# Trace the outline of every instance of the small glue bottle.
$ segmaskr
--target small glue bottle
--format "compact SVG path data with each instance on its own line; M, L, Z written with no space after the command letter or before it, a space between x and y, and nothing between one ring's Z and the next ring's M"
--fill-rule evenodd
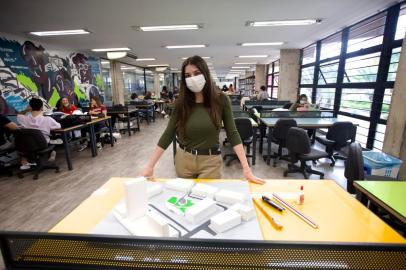
M301 205L305 203L304 202L305 197L303 189L303 184L300 188L300 190L299 194L297 198L297 204Z

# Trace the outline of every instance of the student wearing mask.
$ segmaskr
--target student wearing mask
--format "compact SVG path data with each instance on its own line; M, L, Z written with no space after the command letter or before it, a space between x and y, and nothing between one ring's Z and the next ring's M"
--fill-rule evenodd
M102 104L102 103L98 97L95 96L91 98L91 100L89 114L93 116L98 116L105 117L107 114L107 110L106 106ZM104 123L98 123L94 125L94 128L96 133L100 131L103 127L105 127ZM100 134L96 134L97 147L100 151L102 148L102 146L100 138Z
M222 159L219 149L219 135L222 121L228 137L242 165L244 177L248 180L257 183L264 183L264 180L254 176L248 164L240 137L235 125L232 113L230 101L227 96L217 89L213 83L207 64L200 56L194 56L185 60L182 66L180 93L179 97L175 102L175 107L167 127L160 139L148 163L142 171L141 175L147 177L153 176L153 171L156 164L166 149L172 142L176 134L180 142L175 159L175 167L178 176L184 178L221 178L221 169Z
M20 112L17 116L17 120L22 127L29 129L36 129L40 130L48 143L50 142L50 136L51 130L62 128L61 127L60 123L56 122L52 117L43 116L43 103L41 99L33 98L29 101L29 106L25 110ZM20 169L25 170L30 168L31 166L35 166L36 164L29 163L26 158L22 157L21 161L21 165ZM56 152L52 151L50 159L54 160L55 158Z
M257 100L267 100L269 97L269 95L267 91L266 92L266 88L263 84L260 88L260 91L258 95L257 96Z
M295 103L291 105L290 110L293 111L298 111L305 110L305 106L309 104L307 96L305 94L301 94L298 99Z
M60 105L59 107L61 112L71 115L73 112L77 110L77 107L69 102L68 98L64 97L60 100Z
M235 93L235 87L234 89L233 84L230 84L228 89L229 93Z

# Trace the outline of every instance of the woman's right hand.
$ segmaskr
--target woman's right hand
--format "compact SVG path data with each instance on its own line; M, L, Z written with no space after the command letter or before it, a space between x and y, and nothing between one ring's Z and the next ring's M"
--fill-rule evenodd
M140 176L147 177L152 177L153 175L153 167L146 165L148 166L144 167L145 168L141 171Z

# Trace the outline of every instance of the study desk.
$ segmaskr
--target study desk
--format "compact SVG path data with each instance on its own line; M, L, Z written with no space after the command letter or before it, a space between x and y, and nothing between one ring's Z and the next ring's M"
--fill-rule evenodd
M334 123L338 122L338 119L333 117L329 118L304 118L298 117L296 118L289 118L295 120L297 124L297 127L307 129L330 128ZM260 117L258 120L268 128L267 141L268 144L267 149L266 162L269 166L271 157L271 146L272 130L276 123L280 118L274 117L276 118L266 118ZM259 152L262 153L263 143L263 139L261 135L260 140L260 148ZM355 130L354 136L356 132ZM355 141L355 136L354 138Z
M113 116L117 117L121 114L125 116L126 116L127 124L127 130L130 137L131 135L131 119L130 115L136 113L137 124L137 128L136 130L140 131L139 119L138 110L138 109L134 107L135 108L128 108L128 110L122 109L124 110L117 110L115 109L111 111L108 111L107 114L109 116Z
M69 170L73 170L73 166L71 156L70 142L67 135L76 130L80 130L85 128L89 128L89 135L92 157L97 156L96 133L94 127L98 123L107 121L109 124L108 126L111 138L113 137L112 133L111 116L107 116L101 118L93 119L89 122L80 125L64 128L52 130L52 134L61 134L64 147L65 157ZM114 140L111 140L111 146L114 147Z
M330 180L267 180L266 184L260 185L249 183L251 193L254 198L274 192L286 193L299 191L300 185L304 185L305 199L305 204L300 206L292 203L296 208L319 224L319 229L314 229L289 211L281 213L271 208L267 208L268 212L280 221L285 227L281 230L275 229L257 208L256 213L264 240L303 241L343 242L406 243L405 239L334 182ZM123 199L124 193L123 182L130 179L113 177L92 194L75 209L52 228L49 232L64 233L80 233L87 234L91 232L97 224L107 216L118 202ZM221 181L234 181L232 180L198 180L200 182ZM164 181L164 179L156 179L153 181Z
M382 208L388 212L395 218L402 223L403 227L406 228L406 181L355 181L354 184L355 189L361 193L361 201L368 200L377 206Z

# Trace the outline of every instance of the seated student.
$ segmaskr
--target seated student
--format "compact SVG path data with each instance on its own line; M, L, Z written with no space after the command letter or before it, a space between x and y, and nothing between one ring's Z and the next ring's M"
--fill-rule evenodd
M17 116L17 120L22 127L30 129L36 129L40 130L48 143L50 142L50 136L51 130L61 128L61 124L57 122L51 117L43 116L43 103L41 99L33 98L29 102L29 106L23 111L19 112ZM29 163L25 157L22 157L20 169L24 170L28 169L32 166L34 166L37 164ZM55 158L56 152L52 151L50 159L54 160Z
M223 92L227 92L228 90L227 86L225 85L227 84L224 84L221 90Z
M77 110L77 107L69 102L68 98L64 97L60 100L60 102L59 111L63 112L63 113L71 115L73 112Z
M267 100L269 97L269 95L267 91L266 92L266 88L263 84L260 88L261 91L260 92L257 96L257 100Z
M136 93L132 93L130 97L131 100L134 101L140 101L140 99L139 99L137 94Z
M16 124L15 123L10 121L7 117L0 114L0 150L5 150L10 148L14 145L10 141L6 139L5 134L6 136L6 130L14 130L18 128Z
M234 89L233 84L230 84L228 90L228 91L230 94L235 93L235 87Z
M95 97L92 97L91 100L89 114L93 116L101 116L105 117L107 114L107 109L102 103L99 98ZM103 127L105 127L104 123L96 123L94 127L96 133L100 131ZM98 149L101 150L102 148L102 146L100 138L100 134L96 134L96 138L97 144Z
M164 86L163 85L162 90L160 94L160 98L165 100L168 99L168 91L166 86Z
M289 110L294 111L305 111L307 106L310 104L306 95L305 94L301 94L296 102L290 106Z

